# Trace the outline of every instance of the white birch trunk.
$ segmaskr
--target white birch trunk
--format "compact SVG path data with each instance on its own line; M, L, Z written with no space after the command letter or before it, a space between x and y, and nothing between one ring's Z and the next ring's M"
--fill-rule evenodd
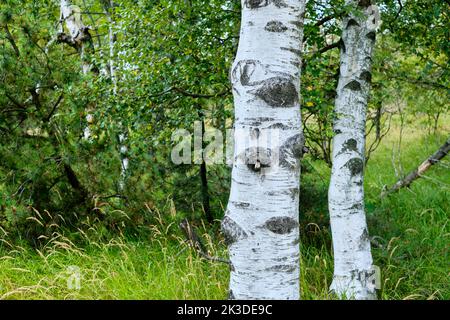
M229 299L299 299L299 191L300 169L299 160L303 146L299 96L302 35L305 0L242 0L241 32L237 55L231 70L235 106L234 161L232 171L231 193L222 227L229 249L231 266Z
M70 0L60 0L61 20L61 32L63 32L63 22L65 22L67 28L72 42L79 48L81 56L82 62L82 70L85 75L90 71L91 67L89 63L86 58L86 54L87 46L91 44L90 42L91 40L89 33L87 32L88 28L83 24L81 15L81 11L79 7L71 4Z
M60 0L60 35L64 35L64 22L69 32L69 38L65 38L65 42L71 43L71 45L77 49L80 54L82 65L82 72L85 74L92 70L92 66L87 57L87 51L93 46L92 39L89 33L89 29L84 24L82 20L81 11L79 7L72 4L70 0ZM87 125L84 130L84 139L89 140L91 136L91 131L89 127L94 122L93 115L88 112L86 118Z
M113 84L113 94L116 96L118 92L118 81L116 73L116 65L115 61L116 55L115 49L116 41L116 34L114 31L115 22L114 17L114 10L115 2L111 0L105 6L105 13L107 17L109 26L109 57L110 55L109 64L109 73L111 80ZM125 183L126 177L128 173L129 163L128 153L129 151L127 143L128 137L127 131L121 123L118 124L122 132L118 135L120 160L121 162L121 173L118 185L119 191L123 191L125 187Z
M364 169L366 112L370 86L372 57L376 34L374 21L378 12L375 6L367 7L367 3L365 7L358 7L357 12L350 13L343 19L343 24L340 66L340 74L335 105L334 135L332 149L332 171L328 197L334 252L334 278L330 289L341 297L357 299L376 299L374 271L372 267L372 257L364 207L363 173ZM356 8L359 1L347 0L346 3Z

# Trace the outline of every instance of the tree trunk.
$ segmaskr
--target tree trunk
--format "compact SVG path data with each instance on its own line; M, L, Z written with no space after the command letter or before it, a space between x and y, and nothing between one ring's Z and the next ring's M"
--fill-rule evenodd
M433 155L426 160L417 168L408 174L405 178L401 179L395 184L390 188L387 191L383 192L382 196L385 196L394 192L395 192L404 187L409 187L411 183L412 183L417 179L432 166L438 162L447 155L450 151L450 137Z
M372 56L376 36L374 20L378 12L375 6L370 6L370 1L361 1L357 7L358 1L347 0L346 4L353 6L352 11L343 19L340 66L340 73L335 104L335 114L332 163L332 171L328 197L333 241L334 257L334 277L330 289L338 295L356 299L376 299L375 285L372 281L373 273L371 250L364 207L363 172L364 168L366 111L370 88Z
M78 6L72 4L70 0L60 0L60 9L61 13L60 18L60 32L58 36L58 40L68 44L76 49L80 52L82 63L82 70L85 75L90 71L95 71L91 63L90 64L89 54L93 49L93 42L88 27L83 24L81 10ZM63 25L64 21L69 32L68 35L64 33Z
M299 95L301 54L305 0L242 0L242 12L240 40L237 55L232 67L231 74L235 107L234 158L230 196L222 226L229 249L231 269L229 299L299 299L299 191L300 169L299 160L303 146Z
M71 0L60 0L60 31L58 35L58 41L65 43L76 49L80 55L82 63L82 71L84 75L91 71L98 74L98 70L90 61L89 55L94 51L94 46L90 32L88 27L85 26L82 20L81 10L78 6L72 5ZM91 131L89 127L93 122L93 115L88 112L91 110L86 110L87 113L86 118L87 125L84 130L84 139L89 140L91 136ZM64 33L64 22L69 32L69 34Z

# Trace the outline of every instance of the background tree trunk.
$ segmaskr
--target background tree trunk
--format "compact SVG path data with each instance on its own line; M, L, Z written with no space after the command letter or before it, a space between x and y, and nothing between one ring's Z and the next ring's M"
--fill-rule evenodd
M301 54L305 0L242 0L241 32L237 55L231 70L231 77L235 106L234 159L230 197L222 226L229 249L231 265L230 299L299 299L299 231L298 222L300 166L299 161L303 146L299 95Z
M332 172L329 190L329 204L334 254L334 278L330 289L338 295L358 299L376 299L375 285L372 281L373 272L372 267L372 259L364 206L363 172L364 168L366 111L370 88L372 57L376 34L374 20L377 14L376 7L370 6L370 1L361 1L347 0L346 4L353 6L353 10L343 20L340 66L340 76L338 84L335 108L334 136L332 150Z

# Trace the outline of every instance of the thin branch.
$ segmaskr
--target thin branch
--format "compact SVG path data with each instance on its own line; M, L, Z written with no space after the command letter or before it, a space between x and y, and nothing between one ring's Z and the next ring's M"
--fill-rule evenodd
M7 24L5 24L4 27L6 33L6 37L8 41L9 41L13 48L17 57L20 57L20 53L19 48L18 48L14 39L9 29Z

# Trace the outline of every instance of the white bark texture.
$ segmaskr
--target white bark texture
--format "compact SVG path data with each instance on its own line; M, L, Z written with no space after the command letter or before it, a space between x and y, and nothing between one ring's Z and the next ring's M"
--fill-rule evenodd
M222 227L229 248L231 271L229 299L299 299L299 227L298 223L300 166L299 161L303 146L299 98L301 54L305 0L242 0L241 30L238 51L231 72L235 109L234 158L230 196Z
M91 70L91 66L86 57L88 46L92 46L92 39L89 33L89 29L84 24L82 20L81 11L79 7L72 4L70 0L61 0L60 2L61 18L61 34L64 30L62 28L64 21L68 30L70 38L65 41L71 42L73 46L77 48L80 52L82 61L82 69L84 74L86 74Z
M333 240L334 258L334 278L330 289L341 297L357 299L376 299L370 243L364 207L363 173L364 169L366 111L370 88L372 56L376 34L374 21L377 13L375 6L363 7L357 5L359 1L347 0L346 3L353 6L356 10L346 16L343 21L340 67L340 76L338 84L335 108L334 136L332 150L333 164L329 192L329 207Z
M89 28L85 26L82 20L81 9L77 6L72 4L70 0L60 0L60 25L61 27L59 35L59 40L67 43L74 47L79 52L82 63L82 72L85 74L92 70L92 66L87 57L89 49L93 49L92 39L89 32ZM89 126L94 122L93 115L87 110L86 120L87 124L84 130L84 139L89 140L91 136L91 131ZM64 31L64 22L70 34L67 37Z

